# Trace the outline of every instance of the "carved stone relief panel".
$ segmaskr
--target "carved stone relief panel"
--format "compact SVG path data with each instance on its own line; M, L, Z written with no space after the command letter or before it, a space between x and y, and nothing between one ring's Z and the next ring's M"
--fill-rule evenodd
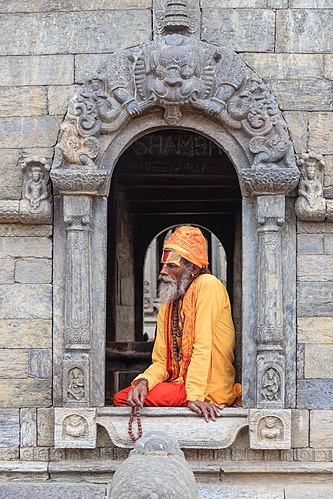
M0 222L18 223L27 224L47 224L52 222L52 203L51 188L49 176L50 166L48 162L45 158L35 157L30 157L26 158L21 158L17 166L22 169L23 177L22 200L12 200L0 201Z
M266 407L273 408L283 408L285 399L285 357L277 351L267 351L265 352L260 352L257 357L257 407L262 408Z
M63 364L64 376L64 389L63 398L64 402L67 406L76 405L79 403L89 403L89 356L87 353L75 352L65 353Z
M79 409L75 408L69 409L55 408L55 448L96 448L96 434L95 409Z
M249 411L250 444L250 447L254 449L291 449L291 410L256 410L254 409Z
M177 32L187 36L191 36L197 38L200 36L200 15L199 0L153 0L153 16L154 38L156 39L169 33Z

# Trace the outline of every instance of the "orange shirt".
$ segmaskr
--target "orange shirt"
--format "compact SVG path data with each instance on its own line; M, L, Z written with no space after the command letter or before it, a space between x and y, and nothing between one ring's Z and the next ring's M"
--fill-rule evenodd
M215 277L209 274L205 274L198 277L197 286L197 298L195 310L195 332L191 360L188 368L185 385L188 400L193 401L197 400L214 402L232 405L241 392L241 386L234 381L235 371L233 366L235 335L229 298L226 290L222 283ZM145 372L133 380L133 386L142 376L148 380L150 391L156 384L168 380L168 373L166 369L166 347L164 329L166 305L161 305L158 316L157 327L157 335L152 355L152 363ZM183 383L183 378L178 378L173 383Z

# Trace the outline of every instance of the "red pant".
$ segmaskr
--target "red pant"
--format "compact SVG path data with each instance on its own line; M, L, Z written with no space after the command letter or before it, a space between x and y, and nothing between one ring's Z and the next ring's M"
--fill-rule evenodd
M175 384L168 382L163 382L156 385L153 389L149 391L144 402L144 406L153 407L187 407L187 397L184 384ZM132 387L128 387L114 394L114 406L126 406L128 393Z

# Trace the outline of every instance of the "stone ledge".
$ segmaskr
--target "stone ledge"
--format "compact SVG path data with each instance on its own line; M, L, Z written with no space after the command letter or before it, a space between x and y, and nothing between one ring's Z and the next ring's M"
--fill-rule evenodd
M248 411L240 408L228 408L223 410L220 417L215 423L211 422L207 424L204 419L196 415L187 408L144 408L142 411L142 422L144 431L156 431L163 427L164 431L173 435L183 449L184 448L222 449L228 447L234 442L239 431L248 426ZM125 407L111 408L97 408L97 414L96 423L104 427L107 431L113 444L118 447L127 448L133 448L133 442L128 435L128 421L130 413L130 408Z

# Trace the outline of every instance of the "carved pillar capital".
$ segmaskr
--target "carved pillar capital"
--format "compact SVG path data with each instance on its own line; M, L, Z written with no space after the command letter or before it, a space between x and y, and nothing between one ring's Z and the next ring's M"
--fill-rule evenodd
M270 194L274 195L279 194L287 195L292 193L296 189L299 179L299 172L296 167L286 168L261 166L259 167L242 170L239 174L239 178L242 191L244 195L249 197L256 196L260 196Z
M69 195L73 194L77 195L106 196L108 192L108 184L110 175L107 171L92 169L78 169L80 168L72 169L66 168L56 169L53 164L53 168L50 175L54 186L55 193L65 195Z

